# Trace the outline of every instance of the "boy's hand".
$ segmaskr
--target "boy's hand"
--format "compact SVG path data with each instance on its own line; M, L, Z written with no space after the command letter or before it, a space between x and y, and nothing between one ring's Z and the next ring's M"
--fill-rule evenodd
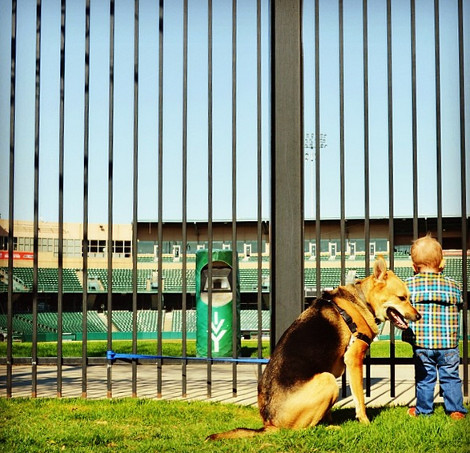
M415 335L412 329L408 327L406 330L402 331L402 341L409 343L412 345L416 344L415 343Z

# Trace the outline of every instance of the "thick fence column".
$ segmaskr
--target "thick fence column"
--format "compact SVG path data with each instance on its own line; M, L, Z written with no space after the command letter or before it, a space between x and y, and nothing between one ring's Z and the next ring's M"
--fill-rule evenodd
M300 313L303 307L303 126L303 97L301 28L302 14L301 0L274 0L272 4L271 19L271 43L272 105L271 116L272 120L271 195L271 290L271 348L277 342L284 331Z

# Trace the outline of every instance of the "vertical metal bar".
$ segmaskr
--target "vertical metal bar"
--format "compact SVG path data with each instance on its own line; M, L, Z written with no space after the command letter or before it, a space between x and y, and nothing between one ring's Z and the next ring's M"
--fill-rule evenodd
M187 356L187 257L187 122L188 116L187 111L188 89L187 91L188 81L188 0L184 0L183 23L183 112L182 151L182 246L183 250L182 279L182 357ZM182 396L187 397L187 363L184 359L182 362Z
M34 251L33 274L33 288L32 311L32 321L33 325L32 340L32 346L33 386L33 393L37 395L37 320L38 290L38 233L39 229L38 222L38 200L39 178L39 144L40 122L39 118L40 112L40 61L41 39L41 0L36 1L36 61L35 84L35 150L34 173Z
M213 233L212 226L213 206L212 199L213 181L212 172L213 160L212 137L212 109L213 105L212 94L212 30L212 0L208 0L208 319L208 327L211 326L212 318L212 259ZM212 364L210 360L207 363L207 397L210 398L212 394ZM212 358L212 336L210 327L209 327L207 352L208 350L208 358Z
M339 120L340 134L340 215L340 236L341 258L341 284L345 285L345 258L346 254L345 225L345 164L344 141L344 37L343 14L343 0L338 0L339 37L339 112L340 116Z
M416 28L415 5L415 0L410 0L411 41L411 73L412 83L411 87L412 103L412 139L413 161L413 240L418 239L418 168L417 145L417 99L416 95L417 91L416 84Z
M442 245L442 176L441 153L441 101L440 78L440 47L439 4L439 0L434 0L434 22L435 44L435 80L436 102L436 167L437 173L436 177L437 181L437 232L438 240Z
M368 11L367 0L363 0L363 95L364 117L364 204L365 212L364 216L365 250L365 275L368 276L370 272L370 224L369 219L370 215L369 172L369 103L368 80Z
M112 276L113 236L113 164L114 110L114 48L115 0L110 0L110 24L109 53L109 80L108 133L108 208L107 259L107 350L112 350ZM107 397L112 399L112 360L108 360L107 367Z
M7 398L12 397L12 368L13 360L12 353L13 331L13 325L12 321L13 317L13 262L14 240L14 179L15 157L15 113L16 101L15 97L16 77L16 42L17 20L17 0L12 0L11 46L11 68L10 91L10 150L9 173L9 220L8 243L8 270L7 323Z
M164 19L163 0L160 0L159 5L159 79L158 116L158 297L158 335L157 354L162 356L162 338L163 322L162 301L163 251L163 59ZM159 358L157 361L157 396L159 399L162 395L162 362Z
M83 255L83 283L82 306L82 330L83 334L82 343L82 398L87 398L87 312L88 290L88 196L88 170L89 148L89 99L90 45L90 0L86 0L85 35L85 79L84 102L84 145L83 200L83 247L86 251Z
M271 317L271 348L273 349L278 339L303 309L304 301L303 281L304 276L303 235L303 105L302 50L302 0L273 0L271 4L271 139L272 146L271 167L272 182L271 187L271 288L272 294Z
M33 264L33 298L32 302L33 324L33 328L36 332L33 336L37 339L37 319L38 291L38 259L39 241L38 237L39 227L39 150L40 124L40 70L41 48L41 0L37 0L36 7L36 65L35 88L35 146L34 169L34 215ZM37 363L37 341L33 341L32 358L33 363Z
M321 192L320 177L321 173L320 156L320 75L320 59L319 54L320 50L319 33L319 0L315 0L315 73L315 193L316 203L315 226L316 248L316 295L319 299L321 295L321 201Z
M66 15L66 0L61 0L61 39L60 62L60 117L59 140L59 200L58 221L59 225L58 242L58 330L57 353L57 396L62 397L62 366L63 362L62 343L63 321L63 229L63 217L64 209L63 202L64 174L64 129L65 117L64 113L65 99L65 47Z
M364 218L365 250L365 276L370 275L370 224L369 220L370 216L369 195L369 104L368 81L368 19L367 0L363 0L363 79L364 101L364 200L365 214ZM366 395L370 396L371 383L370 376L370 364L368 360L366 364Z
M261 0L257 0L257 239L258 257L257 270L258 274L257 305L258 314L257 323L258 327L257 344L257 354L258 358L262 358L263 354L262 349L262 270L262 104L261 65ZM258 363L258 379L260 379L262 374L262 365Z
M339 36L339 97L340 103L339 107L340 117L340 198L340 217L341 253L341 284L345 285L345 255L346 251L345 230L345 175L344 122L344 33L343 18L344 14L343 9L343 0L338 0ZM343 373L342 378L342 383L341 387L342 397L346 397L346 373Z
M467 242L468 236L467 201L466 152L466 147L465 132L466 134L465 101L464 38L463 17L463 4L462 0L458 0L458 26L459 48L459 84L460 106L460 140L461 162L461 214L462 248L462 293L464 302L463 313L463 381L464 396L468 398L469 392L469 375L468 332L468 277L467 268L468 258L467 251L468 247Z
M392 23L391 0L387 0L387 73L388 77L387 81L388 91L388 155L389 167L388 166L389 197L389 263L392 270L394 269L394 181L393 177L394 173L394 149L393 145L394 141L393 130L393 71L392 48Z
M237 307L237 300L238 296L237 285L238 265L237 234L237 212L236 208L237 202L237 123L236 119L237 117L237 61L236 57L237 53L237 0L232 0L232 327L232 354L233 358L237 358L238 354L238 330L239 323ZM232 364L232 394L235 398L237 394L237 365L235 361Z
M132 255L133 295L132 302L133 320L132 343L132 350L133 354L137 354L137 265L137 238L138 216L138 74L139 52L139 0L135 0L134 3L134 113L133 136L133 220L132 243ZM137 360L132 359L132 397L137 397Z
M387 47L388 97L388 150L389 172L388 178L389 186L389 232L388 236L389 246L389 258L390 268L394 270L394 183L393 179L394 167L393 138L393 106L392 67L392 25L391 0L387 0ZM391 397L395 397L395 331L392 323L390 323L390 385Z

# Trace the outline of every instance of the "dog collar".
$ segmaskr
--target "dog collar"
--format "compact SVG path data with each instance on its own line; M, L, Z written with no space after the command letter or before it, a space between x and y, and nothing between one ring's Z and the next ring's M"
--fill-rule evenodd
M330 302L333 306L338 312L346 323L349 329L354 336L358 339L362 340L370 346L373 340L366 335L360 332L357 332L357 326L350 315L343 309L332 300L330 299L324 299L325 301Z

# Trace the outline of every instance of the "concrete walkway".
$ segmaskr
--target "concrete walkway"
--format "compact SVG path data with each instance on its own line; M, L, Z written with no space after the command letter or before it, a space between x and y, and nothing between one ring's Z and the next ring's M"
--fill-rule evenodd
M207 395L207 368L205 364L187 364L187 397L182 396L182 366L165 364L162 369L162 392L161 399L170 400L186 400L215 401L245 405L257 405L257 394L258 366L250 364L241 364L237 366L237 393L235 398L232 393L232 365L218 364L212 366L212 382L211 399ZM390 378L390 367L385 365L374 365L371 369L371 395L366 398L366 406L371 407L380 407L390 405L413 405L415 401L414 371L411 365L397 365L395 369L395 396L391 397ZM132 373L131 366L127 364L115 364L112 368L112 398L132 397ZM157 399L157 366L147 365L139 365L137 372L137 397ZM98 366L89 366L87 370L87 398L93 399L107 398L107 366ZM82 369L77 366L63 366L63 379L62 398L78 398L82 396ZM37 397L57 397L57 371L55 366L39 366L37 380ZM31 366L13 366L13 376L12 397L32 397ZM353 407L354 405L349 386L346 386L346 397L342 396L341 379L337 380L341 392L335 407ZM0 370L0 397L6 397L6 366L1 365ZM442 398L437 396L438 386L436 386L436 403L442 402Z
M205 400L226 402L244 405L257 405L258 366L250 364L241 364L237 366L237 393L235 398L232 393L232 366L224 364L212 365L212 381L211 398L207 398L207 368L205 364L187 364L187 397L182 397L182 365L167 365L162 367L162 392L161 399ZM411 405L414 400L414 367L407 365L396 366L396 376L395 397L391 397L390 387L389 366L374 365L371 372L371 396L366 398L367 406L402 405ZM132 397L132 375L131 366L126 364L117 364L112 366L112 398ZM157 398L157 368L151 365L139 365L137 372L137 398ZM87 370L87 399L107 398L107 368L102 366L89 366ZM37 397L57 397L57 371L55 366L39 366L37 380ZM32 381L31 366L13 366L12 397L32 397ZM62 396L67 398L72 397L82 397L82 369L77 366L63 366L63 381ZM353 402L348 385L345 398L341 396L341 379L337 379L340 391L337 407L353 407ZM6 366L0 366L0 397L6 397Z

